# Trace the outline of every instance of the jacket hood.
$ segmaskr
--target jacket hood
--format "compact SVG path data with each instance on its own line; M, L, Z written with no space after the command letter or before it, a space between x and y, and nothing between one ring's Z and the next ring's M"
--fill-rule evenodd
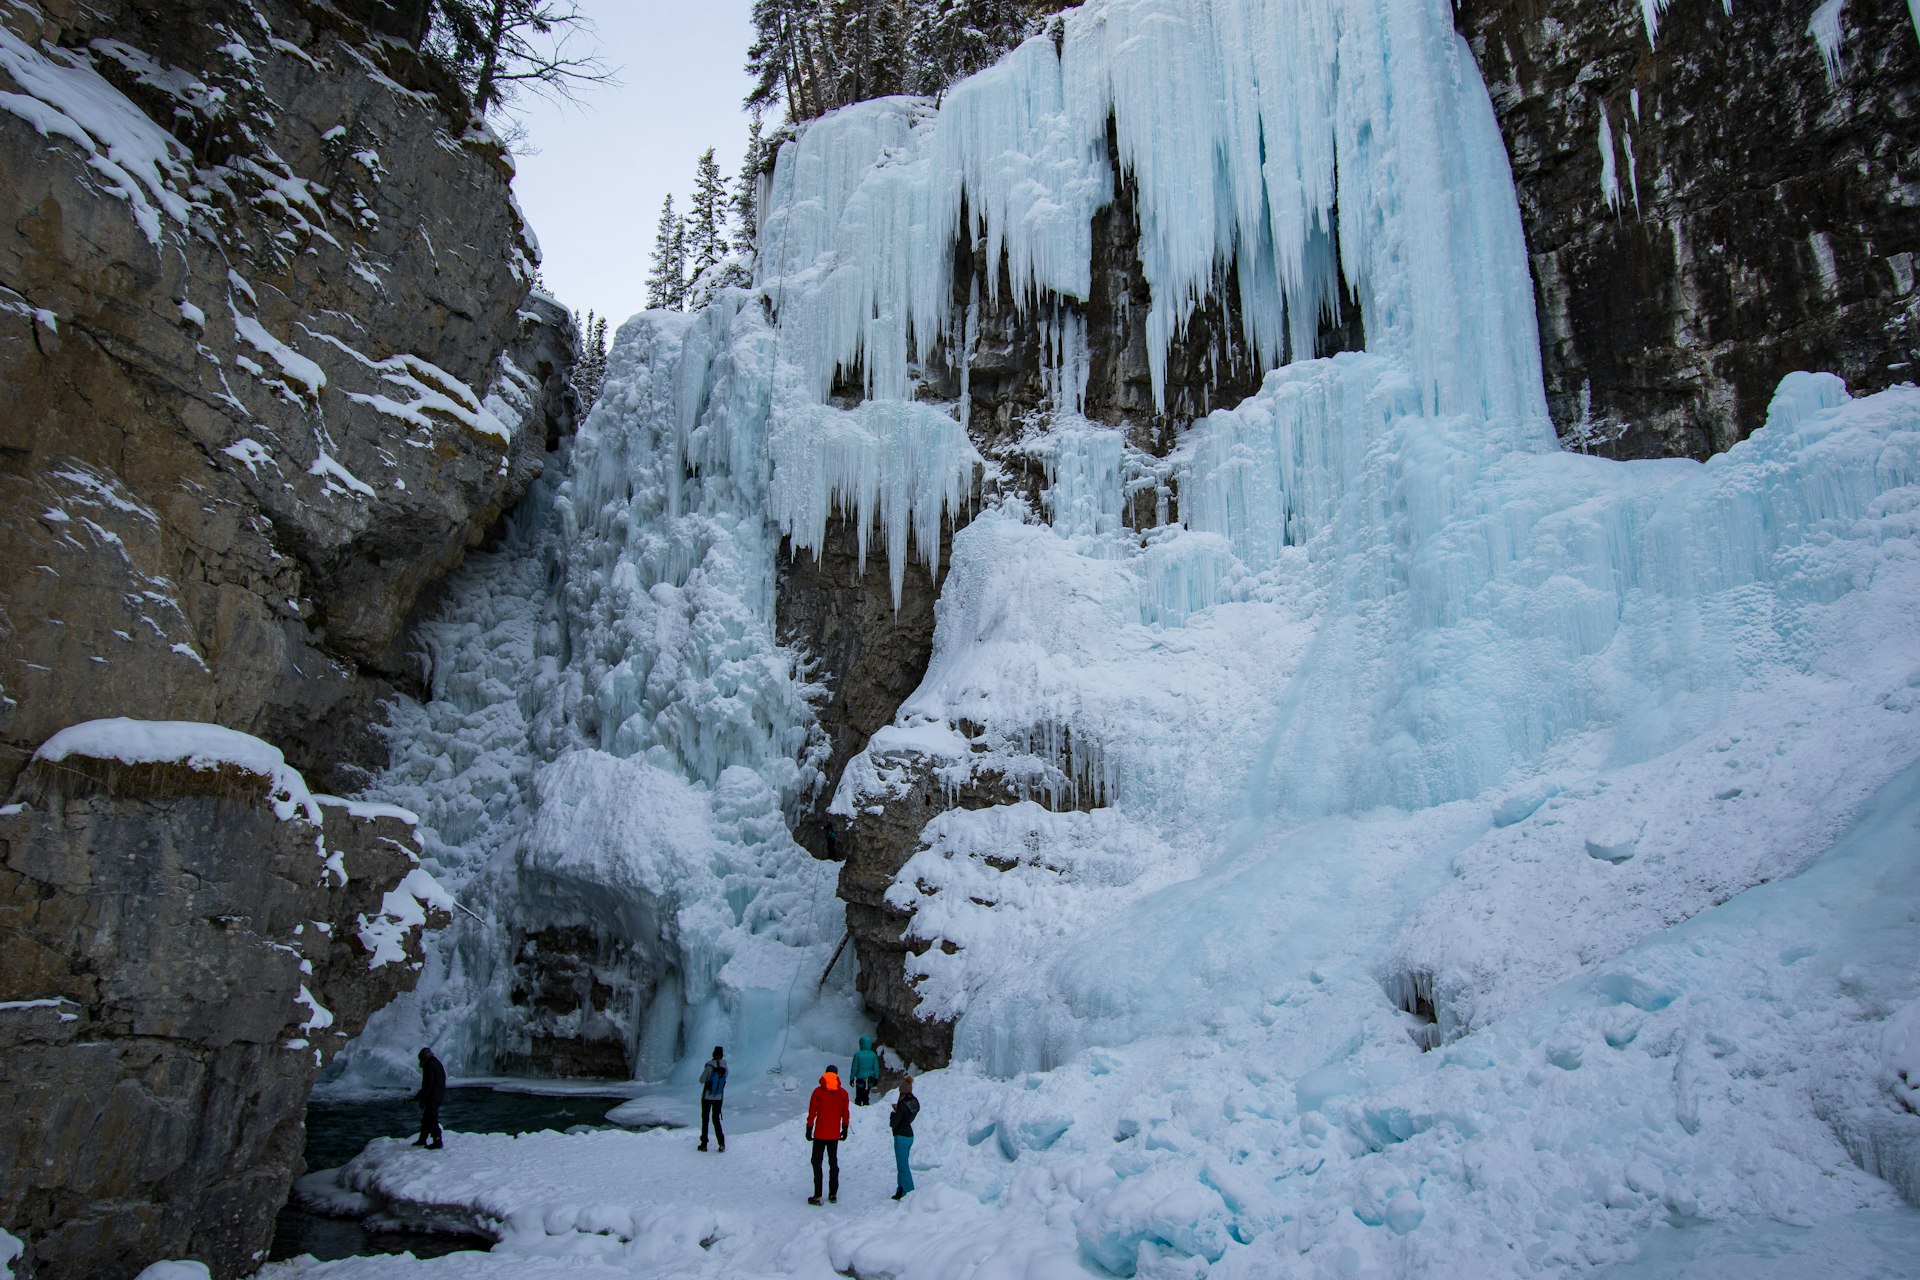
M839 1077L836 1072L829 1071L822 1074L820 1085L830 1091L836 1091L840 1089Z
M872 1048L872 1037L863 1035L860 1039L860 1048L864 1051L870 1051Z

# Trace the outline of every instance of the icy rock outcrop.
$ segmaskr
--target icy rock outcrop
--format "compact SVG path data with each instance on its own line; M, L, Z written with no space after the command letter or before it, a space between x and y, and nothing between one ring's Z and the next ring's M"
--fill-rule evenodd
M73 753L30 763L0 814L0 933L7 957L0 988L0 1215L27 1244L29 1275L131 1277L153 1258L196 1257L223 1280L253 1271L270 1241L276 1215L302 1165L305 1100L323 1065L380 1007L418 980L424 930L447 922L446 901L420 874L410 814L309 795L300 775L283 766L264 773L251 760L128 760ZM279 759L273 748L247 738L256 756Z
M1819 6L1843 37L1834 76L1808 23L1810 5L1574 3L1466 0L1455 11L1490 90L1511 161L1533 267L1548 398L1563 443L1619 457L1709 456L1758 429L1779 378L1796 369L1831 369L1861 394L1920 377L1920 242L1912 215L1912 157L1920 142L1920 48L1910 16L1897 3Z
M329 6L223 0L182 9L128 4L6 6L0 24L0 194L7 229L0 248L0 560L10 565L0 637L0 783L11 779L41 740L72 721L119 715L216 721L281 743L321 786L348 790L385 752L368 727L396 675L411 676L402 633L415 603L538 474L547 442L570 422L570 324L561 308L530 293L536 249L510 197L506 153L403 45L377 39Z

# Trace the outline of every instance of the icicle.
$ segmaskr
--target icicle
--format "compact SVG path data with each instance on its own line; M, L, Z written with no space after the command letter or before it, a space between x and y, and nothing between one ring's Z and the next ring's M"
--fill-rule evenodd
M1601 166L1600 185L1603 199L1611 212L1618 213L1622 204L1622 194L1617 173L1615 141L1608 113L1605 104L1601 102L1598 143L1601 154Z
M1841 65L1841 55L1845 36L1844 25L1844 12L1846 0L1826 0L1812 14L1806 29L1815 42L1822 58L1830 88L1837 88Z

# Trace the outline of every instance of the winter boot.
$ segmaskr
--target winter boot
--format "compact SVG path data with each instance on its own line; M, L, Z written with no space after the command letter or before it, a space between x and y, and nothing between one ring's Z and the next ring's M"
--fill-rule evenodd
M813 1206L819 1206L823 1203L821 1199L817 1194L808 1198L807 1203Z

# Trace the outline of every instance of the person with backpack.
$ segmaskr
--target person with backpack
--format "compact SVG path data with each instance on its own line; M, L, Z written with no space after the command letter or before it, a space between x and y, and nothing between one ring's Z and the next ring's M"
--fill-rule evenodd
M446 1075L444 1067L428 1047L422 1047L417 1055L422 1077L421 1087L414 1098L421 1106L422 1119L420 1136L411 1144L437 1150L443 1146L443 1136L438 1115L446 1093Z
M871 1036L861 1036L859 1051L853 1056L851 1074L854 1090L854 1105L869 1106L871 1090L879 1084L880 1064Z
M839 1171L837 1147L850 1130L850 1111L848 1095L841 1086L836 1066L830 1064L811 1096L806 1119L806 1135L812 1144L813 1194L807 1202L817 1207L821 1202L823 1156L827 1160L830 1170L827 1198L828 1202L837 1202Z
M722 1126L722 1107L728 1067L723 1055L723 1047L715 1045L712 1057L703 1067L700 1078L701 1088L701 1135L697 1150L703 1152L708 1149L708 1130L710 1121L720 1154L725 1152L725 1138Z
M890 1127L893 1134L897 1176L897 1187L892 1199L899 1200L914 1189L909 1160L914 1137L912 1125L920 1110L920 1103L913 1091L913 1080L910 1075L902 1078L897 1100L890 1113Z

